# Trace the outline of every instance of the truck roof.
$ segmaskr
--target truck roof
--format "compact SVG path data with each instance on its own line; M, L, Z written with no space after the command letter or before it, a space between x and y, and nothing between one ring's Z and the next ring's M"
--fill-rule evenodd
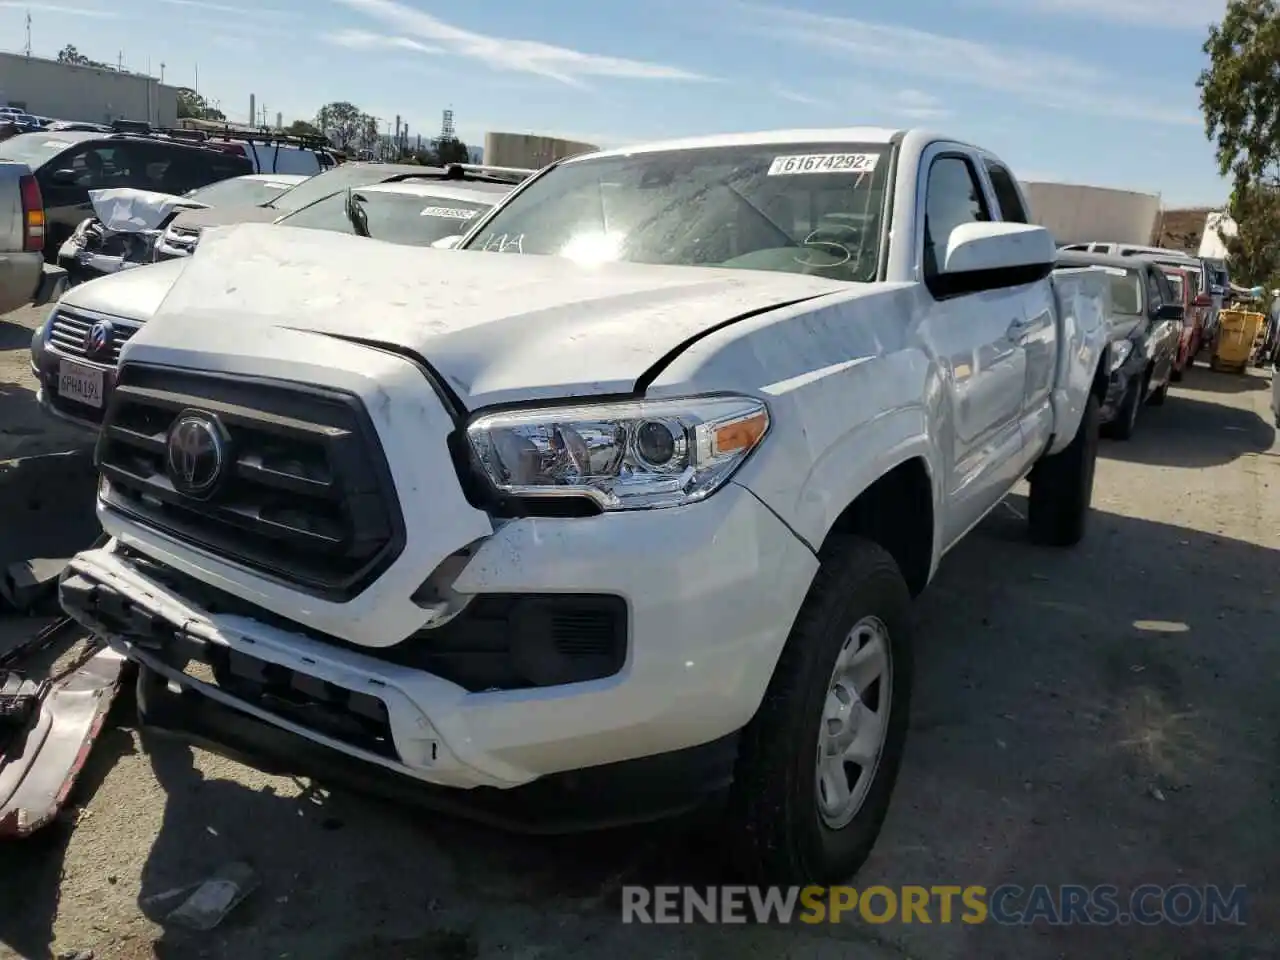
M564 161L571 162L589 157L621 156L639 153L707 148L797 143L838 143L887 145L896 137L905 132L897 128L871 127L850 127L842 128L791 129L745 133L735 133L657 141L616 148L578 156Z

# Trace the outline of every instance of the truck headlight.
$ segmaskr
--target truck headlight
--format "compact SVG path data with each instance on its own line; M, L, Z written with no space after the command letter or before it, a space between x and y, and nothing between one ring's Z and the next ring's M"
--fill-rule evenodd
M1124 364L1131 354L1133 347L1132 341L1127 340L1123 340L1112 345L1112 351L1110 357L1110 373L1114 373Z
M586 496L605 510L651 509L684 505L707 497L726 482L764 438L770 424L767 406L753 397L717 396L674 400L617 402L497 412L480 416L467 426L467 438L483 470L497 490L513 496Z

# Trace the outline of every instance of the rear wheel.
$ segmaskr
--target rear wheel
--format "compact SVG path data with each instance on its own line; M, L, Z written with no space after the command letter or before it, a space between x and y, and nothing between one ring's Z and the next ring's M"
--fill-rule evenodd
M1163 405L1168 395L1171 382L1167 381L1149 396L1147 401L1150 406L1159 406Z
M745 731L725 828L729 855L752 881L770 885L836 884L853 876L868 856L883 823L905 744L912 674L909 632L909 589L895 561L881 546L864 539L850 536L824 548L822 564L778 664L761 707Z
M1031 473L1028 517L1031 537L1034 542L1054 546L1073 546L1083 538L1091 503L1099 436L1099 403L1097 397L1090 394L1076 435L1065 449L1041 460Z

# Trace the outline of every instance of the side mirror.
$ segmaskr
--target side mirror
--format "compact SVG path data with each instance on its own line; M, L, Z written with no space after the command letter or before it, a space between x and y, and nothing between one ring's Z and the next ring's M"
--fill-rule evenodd
M77 173L73 170L64 168L56 170L50 175L50 183L57 185L72 185L76 183L77 179Z
M1162 321L1168 321L1181 322L1184 318L1184 309L1182 305L1176 304L1164 303L1159 306L1156 313L1156 319Z
M1209 295L1202 293L1193 298L1192 306L1202 308L1206 308L1212 306L1212 301Z
M931 289L937 297L1030 283L1047 277L1053 269L1057 254L1057 248L1052 234L1043 227L1018 223L996 222L973 222L960 225L953 229L947 239L945 255L938 276L931 281Z
M454 249L463 238L463 235L452 235L443 238L432 243L430 246L435 249Z

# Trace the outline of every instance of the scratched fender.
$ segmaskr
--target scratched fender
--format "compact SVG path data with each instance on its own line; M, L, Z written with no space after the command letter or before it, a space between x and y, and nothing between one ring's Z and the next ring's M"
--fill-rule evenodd
M1051 397L1055 424L1054 439L1047 453L1058 453L1068 445L1077 432L1090 389L1107 343L1106 317L1109 311L1110 290L1106 277L1101 271L1089 269L1062 269L1054 271L1052 278L1058 305L1061 336L1058 353L1056 385Z

